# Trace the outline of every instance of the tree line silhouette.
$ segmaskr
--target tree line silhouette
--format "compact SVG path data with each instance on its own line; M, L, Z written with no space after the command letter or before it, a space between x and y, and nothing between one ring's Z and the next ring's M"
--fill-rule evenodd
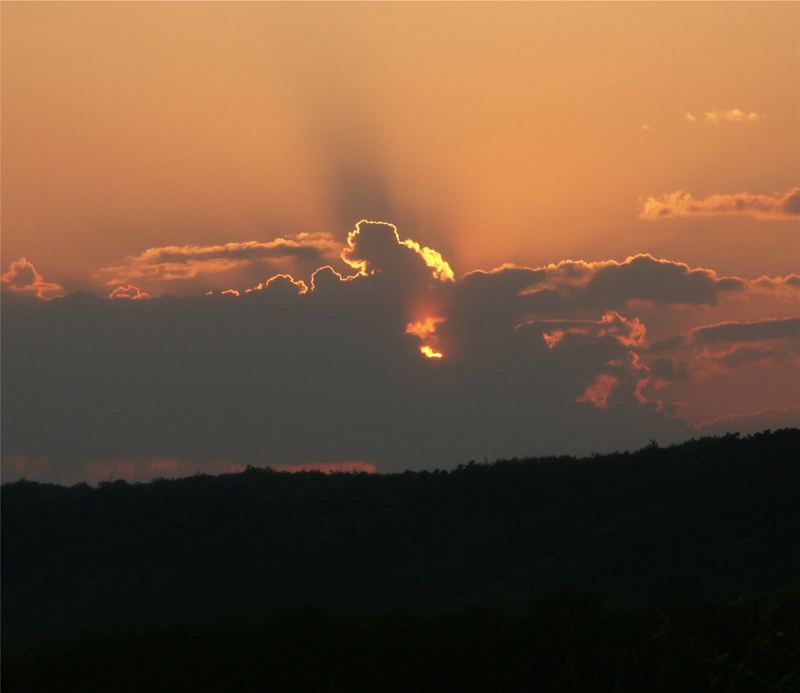
M196 690L199 684L238 690L445 690L671 691L675 690L800 691L800 502L800 429L786 429L743 437L734 435L580 459L565 457L464 464L455 469L385 475L297 473L250 468L241 473L129 484L122 481L67 487L21 481L2 486L3 680L17 690L74 690Z

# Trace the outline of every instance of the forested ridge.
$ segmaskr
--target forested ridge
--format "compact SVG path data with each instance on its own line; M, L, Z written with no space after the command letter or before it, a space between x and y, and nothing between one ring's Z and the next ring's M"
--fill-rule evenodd
M197 657L197 671L217 660L197 654L237 641L241 689L272 679L276 691L293 689L279 677L301 676L291 653L311 648L304 656L339 673L324 687L307 671L295 689L357 690L346 662L368 651L373 664L415 641L407 660L384 682L387 690L437 689L437 677L463 673L476 690L526 690L537 681L538 690L628 690L620 666L638 683L675 662L686 669L675 685L724 686L715 690L796 690L798 594L800 586L800 429L787 429L744 437L705 438L663 448L653 444L637 452L464 464L455 469L385 475L298 473L249 468L242 473L130 484L121 481L66 487L21 481L2 486L2 623L7 677L43 676L67 669L91 670L85 654L117 646L151 662L156 644L169 642L176 659L159 665L165 672ZM456 655L476 648L486 656L483 674L469 673L481 657L458 670ZM373 669L363 664L365 690L374 690L389 664ZM725 687L746 669L761 688ZM271 669L263 648L286 653ZM536 679L528 659L537 648L541 659ZM72 672L84 690L95 690L81 673ZM438 646L448 651L434 662L427 659ZM328 655L316 650L330 637ZM74 654L60 663L55 652Z

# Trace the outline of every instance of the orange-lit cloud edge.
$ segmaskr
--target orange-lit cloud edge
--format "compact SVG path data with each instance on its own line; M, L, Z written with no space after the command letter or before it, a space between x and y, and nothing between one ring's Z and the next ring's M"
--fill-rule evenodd
M222 273L259 261L270 261L300 256L323 261L310 277L310 291L314 290L316 276L326 271L339 281L349 281L378 272L367 259L357 257L353 250L364 225L377 225L390 229L397 246L407 249L425 263L434 279L443 282L456 282L456 276L452 268L439 252L410 239L401 239L396 225L387 221L361 219L348 234L343 248L329 232L301 233L268 241L233 242L214 245L161 246L148 248L139 255L128 257L123 265L102 268L92 276L111 288L108 298L149 298L152 294L138 286L134 281L178 281L196 278L201 275ZM641 204L640 218L653 221L688 216L751 216L761 219L785 219L800 220L800 185L784 193L761 195L748 193L714 194L697 201L689 192L677 191L657 197L647 197ZM639 258L649 258L659 263L683 268L691 272L706 272L719 277L713 268L691 267L686 263L645 253L637 253L620 260L585 261L580 259L566 259L540 266L527 266L507 263L490 270L475 269L465 273L461 279L476 274L491 274L510 269L534 272L557 270L564 267L579 268L590 271L605 267L627 265ZM46 280L27 257L11 261L8 271L2 274L2 289L29 294L45 300L63 296L67 291L58 283ZM279 279L291 281L301 294L309 290L307 282L280 271L255 286L206 291L207 295L239 295L263 290ZM734 276L720 277L731 282L752 283L800 282L796 273L781 277L762 277L757 280L749 280ZM345 276L323 260L339 259L356 273Z
M190 279L200 276L224 273L256 262L277 261L289 258L308 258L321 261L335 256L339 250L339 245L331 234L326 232L307 232L266 241L231 242L213 245L158 246L149 248L138 255L128 256L122 264L100 268L93 277L108 286L150 280L172 281Z

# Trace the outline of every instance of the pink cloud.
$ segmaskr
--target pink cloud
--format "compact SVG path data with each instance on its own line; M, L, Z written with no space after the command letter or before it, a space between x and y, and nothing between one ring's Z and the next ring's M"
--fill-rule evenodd
M593 382L587 387L583 394L577 397L575 401L582 403L589 403L598 408L606 408L610 397L614 389L619 383L619 379L615 376L603 373L597 376Z

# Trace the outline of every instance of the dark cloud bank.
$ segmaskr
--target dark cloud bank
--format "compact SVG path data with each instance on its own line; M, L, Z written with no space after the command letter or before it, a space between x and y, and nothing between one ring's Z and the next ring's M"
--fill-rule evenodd
M342 259L360 274L347 280L330 268L319 269L307 285L282 276L247 294L117 301L79 293L48 301L6 292L3 305L2 418L4 480L24 476L62 481L95 480L98 474L140 476L169 472L220 471L242 465L291 465L313 463L362 462L376 465L379 471L443 467L473 459L552 453L584 453L641 446L652 438L666 443L691 436L691 428L655 396L653 371L639 358L646 345L646 327L625 310L634 300L656 304L713 305L723 293L747 291L743 281L646 256L605 263L568 262L537 269L506 267L490 272L475 272L457 280L439 253L399 238L391 225L366 223L350 236ZM427 359L419 350L424 344L444 357ZM160 466L152 460L173 460Z

